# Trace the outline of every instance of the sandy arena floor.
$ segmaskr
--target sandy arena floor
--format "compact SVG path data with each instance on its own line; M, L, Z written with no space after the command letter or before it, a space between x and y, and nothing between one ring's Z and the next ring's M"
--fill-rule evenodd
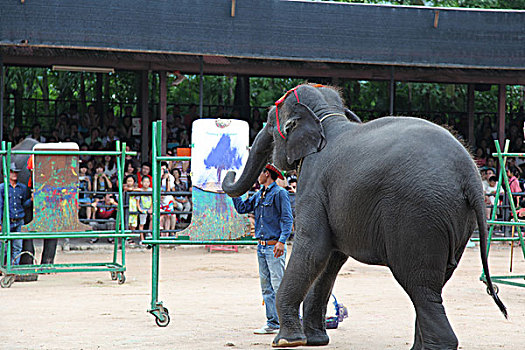
M241 248L238 253L208 252L202 247L181 247L176 250L164 248L161 253L161 272L159 297L170 310L171 322L167 328L157 327L152 316L146 312L150 303L151 252L146 250L132 250L128 256L127 283L119 285L105 272L41 275L36 283L15 283L10 289L0 289L0 317L1 349L269 349L273 335L253 335L252 330L264 324L264 310L261 300L254 247ZM332 341L325 349L410 349L413 337L414 311L408 298L386 268L364 265L351 260L344 266L336 283L334 291L339 301L348 307L350 316L335 330L328 330ZM508 308L511 321L506 321L485 291L484 285L478 281L481 270L478 248L467 249L458 269L444 291L445 307L463 349L525 349L525 288L500 285L500 296ZM56 262L102 261L109 260L111 251L72 251L58 253ZM508 270L509 246L492 249L490 263L493 274L506 274ZM525 262L519 251L515 251L515 271L525 275Z

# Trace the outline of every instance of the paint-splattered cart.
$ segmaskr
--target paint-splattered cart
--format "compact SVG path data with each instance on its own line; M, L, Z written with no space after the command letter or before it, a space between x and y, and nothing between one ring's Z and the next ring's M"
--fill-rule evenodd
M100 231L93 231L91 227L80 223L78 217L78 185L79 155L86 155L104 156L109 155L116 157L118 181L122 183L126 150L126 145L116 142L116 151L92 152L80 152L76 143L38 144L32 151L11 150L11 143L2 142L2 148L0 152L3 172L4 192L0 194L4 197L4 205L2 219L2 231L0 237L2 243L1 257L7 256L6 262L1 258L0 269L4 276L0 281L1 287L6 288L10 287L15 280L16 276L23 275L65 272L109 271L112 279L121 284L125 282L125 237L139 237L125 229L122 187L119 186L119 198L117 212L117 217L114 230ZM89 263L14 265L11 258L13 246L13 240L23 239L89 238L99 237L114 238L113 258L110 262ZM33 156L33 220L22 228L22 232L10 232L10 220L8 187L10 167L14 155L26 155ZM118 246L122 246L119 263L118 258ZM30 253L23 251L20 255Z
M236 213L231 200L227 195L216 190L220 187L221 173L230 170L241 170L246 160L248 148L248 127L246 122L234 120L223 120L201 119L193 123L192 146L192 157L170 157L161 155L162 125L160 121L154 122L152 128L152 165L153 189L152 238L142 241L152 247L152 284L151 307L148 312L155 316L156 324L161 327L167 326L170 322L169 311L158 298L159 266L160 245L254 245L258 243L250 236L249 225L247 218ZM192 161L192 188L193 216L190 226L183 231L179 232L176 237L160 237L159 219L161 214L160 205L160 196L161 178L160 165L161 161L188 161Z

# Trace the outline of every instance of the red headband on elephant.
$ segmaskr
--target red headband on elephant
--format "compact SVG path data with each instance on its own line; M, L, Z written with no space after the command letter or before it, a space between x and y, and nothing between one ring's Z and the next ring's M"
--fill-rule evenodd
M301 86L305 84L300 84L302 85L298 85L292 89L288 90L282 97L275 102L276 110L276 118L277 128L279 133L284 140L286 138L285 137L282 133L280 128L280 124L278 114L278 109L279 105L283 103L286 98L293 92L295 95L298 103L300 102L299 99L298 95L296 90ZM313 84L309 86L317 87L316 88L322 87L325 85L319 84Z

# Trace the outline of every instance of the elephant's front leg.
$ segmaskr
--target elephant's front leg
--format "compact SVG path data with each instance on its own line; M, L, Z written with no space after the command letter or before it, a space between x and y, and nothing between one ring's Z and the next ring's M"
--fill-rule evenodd
M314 346L327 345L329 342L329 338L326 332L326 316L327 304L329 300L336 277L341 268L347 260L348 256L341 252L337 251L332 251L325 269L314 282L305 299L303 305L303 326L304 332L307 338L307 345Z
M299 318L299 307L310 287L320 273L325 267L329 257L331 249L331 243L328 235L319 234L314 238L307 232L303 232L299 231L294 244L292 253L277 295L277 306L280 323L280 329L279 333L273 341L272 346L277 347L291 347L295 346L306 345L307 340L302 328ZM315 225L302 227L315 227L320 224Z

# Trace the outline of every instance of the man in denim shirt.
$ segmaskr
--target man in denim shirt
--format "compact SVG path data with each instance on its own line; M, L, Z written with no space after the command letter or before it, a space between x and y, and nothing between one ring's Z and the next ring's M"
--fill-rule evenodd
M292 230L293 219L288 192L274 182L277 178L284 179L281 173L273 164L268 164L259 176L258 181L262 187L256 194L245 200L238 198L233 198L233 202L236 209L240 214L248 213L253 211L255 216L255 238L259 240L257 252L260 280L263 298L266 308L267 323L261 328L254 331L255 334L267 334L276 333L279 329L279 323L276 305L276 295L284 273L286 250L285 244Z
M15 164L11 162L9 181L8 195L9 197L9 214L10 232L20 232L21 228L24 223L24 215L25 217L24 209L30 206L32 201L30 192L27 186L18 182L18 173L21 169L17 168ZM12 240L12 255L11 259L15 259L13 264L18 266L20 259L19 253L20 254L22 250L22 239ZM3 222L4 206L4 190L5 182L0 185L0 226Z

